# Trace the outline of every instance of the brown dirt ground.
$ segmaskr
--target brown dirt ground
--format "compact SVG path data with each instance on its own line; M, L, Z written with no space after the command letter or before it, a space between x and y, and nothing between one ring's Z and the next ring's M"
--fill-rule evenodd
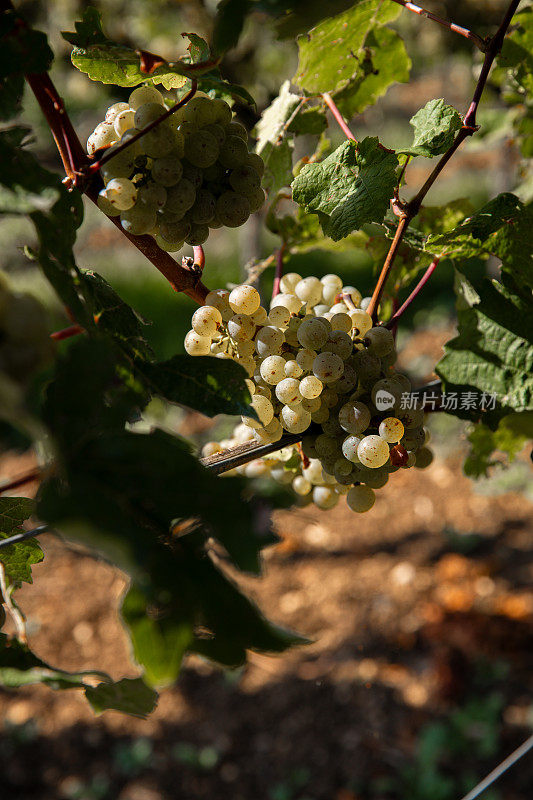
M192 800L215 797L219 800L412 800L412 794L380 790L376 781L386 776L396 778L412 760L420 728L462 706L470 699L498 691L504 700L496 755L482 759L466 751L452 761L443 753L443 769L449 773L465 768L473 783L527 737L532 695L531 654L533 607L531 543L533 508L521 495L510 493L494 497L476 495L455 458L435 461L426 471L408 470L395 474L369 514L354 517L343 503L327 513L311 508L276 513L275 523L282 542L265 553L265 577L241 581L270 619L307 635L314 643L275 658L251 653L246 669L227 675L195 659L187 660L179 685L162 693L157 710L148 720L137 720L111 712L95 718L79 690L55 693L39 686L0 694L4 732L0 744L0 797L10 800ZM116 678L136 675L116 612L125 577L115 569L49 536L42 537L47 559L34 568L35 584L21 589L18 600L27 615L30 644L42 658L67 670L102 669ZM533 781L533 759L528 758L501 780L500 799L527 800ZM218 760L207 769L186 761L182 745L215 749ZM148 756L135 768L124 754L127 743L148 748ZM452 530L459 542L462 534L480 534L470 551L455 547L445 530ZM1 475L14 475L28 466L19 460L2 461ZM439 350L438 340L426 341L427 351Z

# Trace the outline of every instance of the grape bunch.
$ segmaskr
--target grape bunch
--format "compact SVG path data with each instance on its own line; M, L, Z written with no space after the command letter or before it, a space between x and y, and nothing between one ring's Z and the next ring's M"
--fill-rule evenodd
M0 382L2 378L2 373L15 382L23 385L27 383L34 373L46 365L53 353L53 345L49 337L46 312L40 302L30 294L14 291L5 273L0 271Z
M396 355L394 336L385 326L375 326L366 309L370 298L363 298L354 286L343 286L341 278L330 274L321 279L289 273L280 280L281 293L273 298L268 312L261 304L258 290L246 283L231 290L211 291L192 317L192 328L185 337L185 350L191 355L234 359L248 372L247 384L258 420L244 416L229 440L207 443L201 454L209 456L250 440L266 445L281 440L283 433L306 434L301 442L251 462L235 470L251 478L268 473L281 483L291 484L302 505L312 501L321 509L332 508L344 494L349 507L358 513L371 509L375 500L374 490L385 486L390 474L403 467L426 467L432 460L422 409L403 408L402 395L411 391L410 379L394 370Z
M198 91L186 105L102 165L101 173L105 186L98 196L98 206L107 216L118 216L125 231L132 235L151 234L161 248L169 252L179 251L185 243L192 246L204 244L211 229L226 227L235 228L244 224L250 215L262 207L265 197L261 184L264 166L261 156L248 152L246 128L232 118L231 107L222 99L212 99ZM88 138L87 149L90 156L103 147L110 153L158 118L167 110L160 92L154 86L140 86L133 91L128 102L115 103L107 110L105 118Z

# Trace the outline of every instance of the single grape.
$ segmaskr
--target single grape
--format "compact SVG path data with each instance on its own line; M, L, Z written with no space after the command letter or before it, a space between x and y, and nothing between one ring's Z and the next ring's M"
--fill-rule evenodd
M319 353L314 360L313 365L313 374L323 383L330 383L340 378L344 370L344 364L342 359L334 353L327 352L323 353Z
M137 192L137 198L136 203L152 207L158 210L162 209L165 205L167 201L167 191L165 187L158 183L150 182L145 185L140 187Z
M368 427L371 417L370 411L364 403L357 401L350 401L342 406L338 415L339 423L343 430L351 434L359 434L364 432ZM388 447L387 449L387 458L388 456Z
M134 113L134 127L139 130L141 130L162 116L166 111L165 107L160 103L156 102L149 102L138 106Z
M182 120L190 122L201 128L205 126L214 124L216 121L216 114L213 102L210 98L196 95L182 108Z
M124 102L117 102L109 107L106 112L105 117L105 122L109 123L112 125L116 117L121 111L128 110L130 107L128 103Z
M369 352L381 358L394 350L394 337L391 331L382 326L374 327L367 331L364 338L364 342Z
M362 296L358 289L351 285L347 285L343 287L342 292L344 302L346 302L346 295L350 299L352 304L357 307L361 303ZM351 305L348 303L349 307Z
M127 210L122 211L120 216L122 228L128 233L132 235L141 235L149 233L155 228L157 222L156 213L154 209L141 204L137 204Z
M176 135L168 123L163 122L142 136L139 141L144 153L151 158L160 158L168 155L176 149L177 140Z
M392 465L397 468L400 467L404 467L408 465L409 456L408 452L404 446L399 443L391 448L390 453L390 460Z
M302 302L294 295L287 293L281 293L274 297L271 302L271 309L278 306L282 306L288 309L289 313L292 315L297 314L300 310L302 306Z
M292 483L292 487L296 494L301 495L307 495L312 489L312 484L302 475L298 475L293 479Z
M219 146L214 136L210 133L204 130L200 130L192 136L186 137L184 148L186 157L190 163L199 168L203 169L212 165L216 162L219 155Z
M207 224L211 222L215 215L216 204L215 197L208 191L204 189L198 189L196 196L196 200L190 211L190 217L193 222L199 224Z
M339 314L334 314L330 320L332 331L341 331L348 334L352 328L352 321L349 315L344 313L337 313Z
M363 465L374 469L383 466L387 461L389 457L389 448L387 443L379 436L373 435L363 437L358 447L358 456L360 461Z
M300 378L303 372L302 368L300 366L296 360L288 360L285 365L285 374L287 378Z
M152 166L151 175L155 182L165 187L170 187L175 185L181 180L183 173L183 166L175 154L171 154L164 157L155 159Z
M219 220L227 227L240 227L248 218L250 214L250 206L248 200L242 195L229 191L223 193L218 199L216 205L216 213Z
M160 236L168 242L183 242L189 234L191 227L191 223L186 220L181 220L171 223L161 222L159 229Z
M259 188L251 192L246 195L250 206L250 213L255 213L259 211L263 206L266 198L266 192L261 188Z
M154 103L163 106L163 97L160 91L152 85L144 85L138 87L130 94L128 102L130 107L135 111L145 104Z
M231 122L232 113L229 105L222 99L217 98L211 101L214 120L215 123L224 126Z
M290 318L290 313L288 309L283 306L276 306L270 310L269 315L269 320L271 324L282 329L288 325Z
M187 160L183 160L183 178L187 179L194 186L195 190L199 189L202 185L203 181L203 171L199 167L195 166Z
M100 123L88 138L87 143L87 151L89 155L93 155L98 149L112 145L116 140L118 138L115 132L113 124L108 123Z
M112 179L128 176L132 173L136 153L134 145L125 149L110 158L102 167L100 171L103 179L106 184ZM106 156L113 154L118 145L114 145L107 151Z
M193 206L196 198L196 190L194 186L188 179L184 177L178 183L167 190L167 196L164 210L182 216Z
M256 310L251 316L253 321L256 326L264 326L268 321L268 317L267 312L265 308L260 305Z
M353 348L353 342L348 334L340 330L332 331L327 336L327 340L322 347L322 352L330 352L339 356L342 360L346 360L352 354Z
M332 508L339 502L339 496L332 487L324 486L315 486L313 490L313 501L316 506L322 510L327 510Z
M381 438L382 438L389 443L398 443L402 438L404 434L404 425L400 420L394 417L387 417L380 423L378 432Z
M260 421L258 421L250 417L244 416L241 417L243 423L253 428L259 428L269 424L272 421L274 414L272 403L266 398L259 395L253 395L250 405L255 411Z
M373 324L372 319L366 312L361 309L356 309L348 312L356 337L362 338L371 329Z
M358 447L361 441L361 437L354 435L350 435L344 439L342 446L342 453L346 459L353 463L360 463L359 458L357 453Z
M330 386L339 394L347 394L355 388L357 384L357 376L355 371L351 365L347 363L345 363L343 375Z
M192 223L191 226L190 231L185 240L188 245L193 246L197 246L203 244L207 239L209 235L209 228L206 224L202 224Z
M276 386L275 392L276 396L281 403L288 405L290 405L301 402L302 398L299 388L300 384L299 380L292 378L283 378Z
M99 209L105 214L110 217L119 216L121 212L118 208L110 202L107 198L105 188L99 192L97 200L97 204Z
M234 288L231 292L229 298L229 302L230 306L235 313L245 314L251 317L260 305L260 296L255 288L247 284L243 284Z
M311 415L301 407L295 409L291 408L287 405L284 405L281 410L280 415L280 420L283 427L288 433L302 433L308 428L311 423Z
M278 355L273 355L265 358L260 366L260 374L262 378L267 384L276 385L285 378L285 359Z
M323 388L323 382L313 375L310 375L303 378L300 383L300 392L305 399L314 399L319 397Z
M190 329L185 338L185 351L192 356L201 356L210 354L211 338L199 335L196 331Z
M228 181L235 192L247 196L257 191L260 187L260 178L257 172L253 167L246 164L243 164L231 170Z
M321 398L323 402L327 408L333 408L337 405L338 401L338 396L337 392L330 387L326 387L321 394Z
M311 399L304 398L302 401L302 406L305 410L310 412L311 414L319 410L321 406L321 401L319 397Z
M114 206L121 211L127 210L133 207L135 203L137 195L137 190L134 184L128 178L114 178L108 182L105 191L106 199Z
M248 152L247 146L243 139L234 135L228 135L220 148L219 158L222 165L228 169L234 169L247 162Z
M226 322L233 316L233 312L229 305L229 296L230 292L221 288L220 290L214 290L209 292L205 298L204 305L212 306L218 309L222 316L223 321Z
M392 380L387 378L376 381L372 389L371 394L372 401L378 410L383 411L390 411L399 407L401 402L402 391L398 384Z
M328 339L328 333L324 326L321 322L319 318L310 318L304 320L299 327L297 333L297 338L302 347L311 350L318 350L324 346Z
M302 280L302 276L297 273L288 273L283 275L280 281L280 291L283 293L294 293L294 290L297 284Z
M258 354L262 359L272 355L279 355L285 339L284 335L278 328L271 326L264 326L258 331L256 338L256 346Z
M319 279L315 277L307 277L298 282L294 288L294 293L310 308L319 303L322 297L322 291L323 287Z
M231 338L237 341L244 339L251 339L255 332L255 326L251 319L247 315L241 314L235 314L228 322L228 332Z
M375 493L373 489L365 485L358 485L349 490L346 496L347 504L352 511L360 513L363 513L371 509L375 502Z
M113 125L116 134L116 138L121 138L124 133L135 127L134 120L134 112L130 109L126 109L117 114L114 120Z
M360 350L354 354L352 363L359 379L365 387L373 386L380 374L381 370L381 365L379 359L366 350Z
M302 348L296 355L296 361L301 367L304 372L308 372L312 370L314 360L317 354L315 350L306 348Z
M246 163L253 168L258 174L260 178L263 176L265 168L264 162L260 155L253 153L249 153Z
M242 139L246 143L248 140L248 133L246 129L243 125L236 121L232 121L226 125L226 131L227 135L236 136Z
M163 250L167 252L176 252L182 249L184 245L184 241L172 242L168 241L158 234L153 234L157 245Z

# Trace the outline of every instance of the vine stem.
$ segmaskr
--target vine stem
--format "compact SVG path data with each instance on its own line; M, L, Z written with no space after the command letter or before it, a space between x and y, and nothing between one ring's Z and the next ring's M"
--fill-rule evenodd
M61 158L66 175L72 184L76 183L91 163L81 144L79 139L65 110L64 104L55 87L47 73L32 73L25 76L48 123ZM209 291L199 279L197 273L176 262L169 254L157 245L153 237L147 235L133 236L125 231L116 217L107 217L117 228L158 270L167 280L175 291L182 292L201 305ZM97 175L83 187L83 191L92 202L96 204L101 186Z
M414 4L405 0L392 0L396 3L420 16L422 16L432 20L454 32L472 41L481 52L485 52L487 48L487 42L475 33L457 24L444 19L433 13Z
M481 71L477 81L472 100L463 121L463 125L449 149L444 153L427 179L417 194L406 204L395 204L401 209L399 214L400 220L394 237L384 263L370 302L367 311L376 322L378 308L386 281L391 271L403 237L411 221L419 212L423 200L439 175L465 139L474 134L478 129L476 122L477 110L493 63L502 46L506 32L521 0L512 0L509 5L496 34L486 44L485 55Z
M347 138L354 141L357 141L355 137L349 128L331 95L327 91L321 95L342 130Z
M0 591L3 599L3 603L13 620L19 641L23 643L27 642L26 629L24 619L21 613L12 602L7 584L6 575L4 566L0 561Z
M439 263L440 259L438 257L433 260L424 273L424 274L408 297L404 302L394 313L390 319L385 325L386 328L391 329L395 328L399 320L415 299L426 284L435 270Z
M75 324L50 334L50 338L55 341L61 341L67 339L85 332L85 330L81 325Z
M283 260L284 252L286 247L286 243L283 243L282 245L276 253L276 267L272 295L272 299L277 296L280 292L280 283L283 276Z

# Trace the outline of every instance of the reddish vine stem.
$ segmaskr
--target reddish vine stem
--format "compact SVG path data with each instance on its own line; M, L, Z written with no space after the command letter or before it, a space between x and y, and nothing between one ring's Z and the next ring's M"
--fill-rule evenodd
M463 121L463 125L450 148L442 156L420 190L411 201L403 206L403 211L400 215L400 221L383 266L367 310L370 315L376 320L379 304L386 281L391 271L400 245L406 230L412 220L419 212L423 200L433 184L448 162L465 139L474 134L477 130L476 119L477 110L493 63L502 46L506 32L521 0L512 0L495 35L486 44L485 56L481 71L476 85L471 103Z
M63 102L47 73L27 74L26 78L48 123L61 158L67 176L73 185L91 164L84 150L65 110ZM158 270L167 280L175 291L182 292L201 305L209 291L199 279L197 273L184 267L173 259L169 254L157 245L153 237L146 235L133 236L125 231L117 218L107 217L117 228ZM83 187L83 191L96 205L100 186L97 175Z
M322 96L338 124L348 139L355 141L357 140L349 128L331 95L326 91Z
M50 338L55 341L62 341L85 332L85 330L81 325L75 324L58 331L53 332L50 334Z
M405 8L405 9L432 20L454 32L468 39L474 43L479 50L485 53L487 46L487 42L476 34L468 29L442 18L435 14L412 3L405 0L392 0L395 2Z
M193 257L194 267L198 270L201 275L205 266L205 253L202 246L198 245L199 246L193 246Z
M89 170L90 173L99 171L102 166L121 152L132 145L168 118L189 101L195 94L197 90L197 81L193 79L191 90L178 102L170 109L146 126L136 134L111 151L107 152L95 162L91 163Z
M280 292L280 283L283 276L283 258L286 245L284 242L279 249L276 254L276 268L273 286L272 299L277 296Z
M394 331L399 320L415 299L424 287L439 264L440 258L437 257L432 261L415 287L403 304L396 310L390 319L384 326Z

